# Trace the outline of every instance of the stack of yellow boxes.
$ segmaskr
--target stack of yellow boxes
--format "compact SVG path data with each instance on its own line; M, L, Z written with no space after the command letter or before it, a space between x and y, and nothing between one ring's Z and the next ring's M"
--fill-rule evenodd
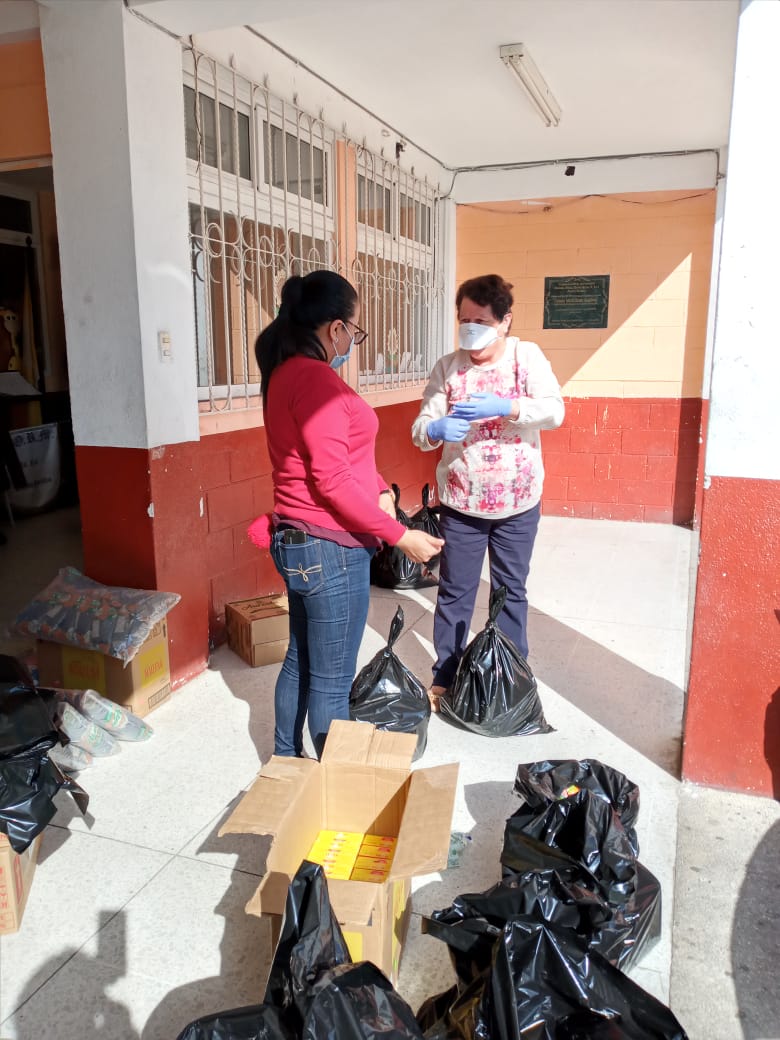
M382 883L388 876L396 845L396 838L342 831L322 830L312 846L307 858L312 862L320 864L327 878L335 880L349 880Z

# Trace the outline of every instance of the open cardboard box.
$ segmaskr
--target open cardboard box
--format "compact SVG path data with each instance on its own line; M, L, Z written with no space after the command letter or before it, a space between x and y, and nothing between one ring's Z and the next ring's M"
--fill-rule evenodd
M272 916L273 936L277 936L289 885L321 829L340 830L397 837L397 844L391 869L384 883L329 879L328 886L331 902L354 961L371 960L397 985L401 953L409 922L410 878L442 869L446 866L458 770L457 763L410 771L417 735L380 731L368 723L334 721L330 728L321 761L273 756L218 833L250 833L273 836L264 879L246 907L248 913Z
M66 689L92 689L143 718L170 697L171 689L168 645L167 622L163 619L155 625L135 656L127 663L96 651L37 640L37 661L40 686Z
M0 834L0 935L12 933L20 929L23 914L32 883L42 836L38 835L23 853L14 852L5 834Z

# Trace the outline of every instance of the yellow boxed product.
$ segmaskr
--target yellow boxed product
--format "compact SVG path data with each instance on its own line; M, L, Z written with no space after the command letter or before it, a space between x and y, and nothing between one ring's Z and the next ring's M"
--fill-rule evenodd
M226 604L225 612L228 643L231 649L249 664L255 667L282 661L286 654L289 638L289 608L287 595L270 595Z
M354 867L358 868L371 870L376 869L382 869L388 872L392 863L392 857L377 857L358 855L353 862Z
M65 689L92 689L143 718L171 696L167 625L164 619L155 625L135 656L125 665L121 660L97 652L41 640L37 641L37 662L41 686Z
M41 840L39 834L22 854L14 852L5 834L0 834L0 936L15 932L20 928L25 907L33 879Z
M367 834L362 837L361 846L370 847L382 847L386 846L394 849L396 842L395 838L388 836L383 836L372 834Z
M323 829L393 837L395 844L395 857L383 880L328 879L329 897L354 961L371 960L396 984L410 914L409 897L411 877L444 869L447 861L458 764L410 770L417 735L380 731L370 724L337 720L331 724L321 761L272 756L219 833L250 833L273 836L264 876L246 911L259 916L270 915L273 936L278 934L290 882Z
M355 866L350 875L350 880L377 883L383 883L389 875L389 867L380 865L369 868Z
M347 863L341 864L322 864L324 873L329 880L347 880L351 877L352 871L351 864Z

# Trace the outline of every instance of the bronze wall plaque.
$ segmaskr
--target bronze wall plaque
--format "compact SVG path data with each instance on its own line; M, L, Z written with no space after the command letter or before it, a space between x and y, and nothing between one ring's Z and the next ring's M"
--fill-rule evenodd
M544 291L544 312L543 329L608 328L609 275L591 276L546 277Z

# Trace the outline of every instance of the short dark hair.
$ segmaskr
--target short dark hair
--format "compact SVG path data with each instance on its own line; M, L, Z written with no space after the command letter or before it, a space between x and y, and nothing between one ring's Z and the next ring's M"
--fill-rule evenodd
M265 403L271 376L276 367L297 354L325 361L327 356L315 331L324 324L336 320L349 321L355 313L358 297L355 288L342 276L329 270L317 270L303 277L295 276L288 279L282 287L280 307L276 318L261 332L256 341L255 352L261 376L261 392Z
M500 322L511 310L514 301L511 291L513 286L496 274L490 274L472 278L463 282L458 288L456 296L456 307L459 308L462 301L466 298L472 301L480 307L489 306L496 320Z

